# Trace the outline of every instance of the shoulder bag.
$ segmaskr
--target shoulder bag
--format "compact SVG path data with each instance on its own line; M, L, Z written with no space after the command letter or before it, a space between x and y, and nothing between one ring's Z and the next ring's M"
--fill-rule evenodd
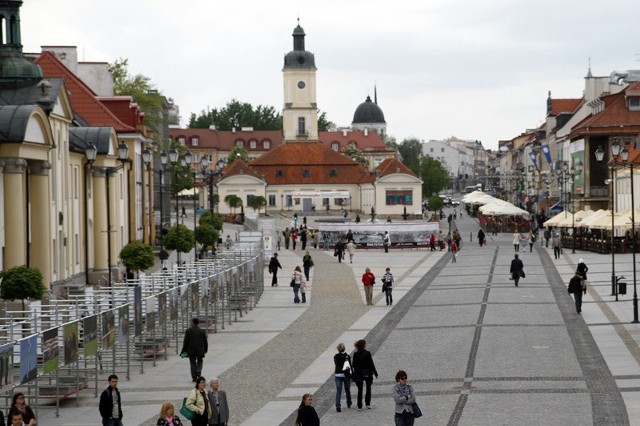
M187 420L193 420L195 413L188 408L187 409L186 403L187 397L183 398L183 402L182 406L179 411L180 411L180 414L184 416Z
M422 416L422 413L420 408L417 403L418 402L413 402L412 405L413 416L414 418L418 418Z

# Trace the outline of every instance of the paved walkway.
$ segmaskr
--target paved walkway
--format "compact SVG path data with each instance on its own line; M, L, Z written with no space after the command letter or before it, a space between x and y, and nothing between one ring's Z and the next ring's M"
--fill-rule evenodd
M426 415L417 424L640 424L640 324L632 324L631 292L616 303L610 293L611 257L567 250L559 260L553 260L550 250L537 244L532 253L521 253L527 275L516 289L508 279L508 266L514 254L510 235L489 236L489 245L482 247L468 238L477 231L477 223L466 216L457 223L465 242L455 264L448 253L417 250L357 253L353 264L337 262L330 252L311 250L315 265L306 305L294 305L287 277L296 264L301 264L302 251L280 251L283 268L281 286L273 288L266 273L265 292L256 309L218 334L210 335L210 349L203 372L207 378L218 376L230 399L232 418L229 425L291 425L302 393L314 393L314 403L324 425L392 425L393 411L391 388L398 368L406 369ZM162 401L171 400L178 405L192 386L188 373L188 362L173 356L154 367L145 367L145 375L134 373L130 381L121 381L126 425L154 425ZM353 408L337 413L334 408L333 357L338 342L344 342L349 349L358 338L366 338L380 375L373 385L373 410L357 411ZM65 401L59 418L53 417L53 410L40 410L40 425L98 425L97 400L86 391L77 409L74 401ZM367 265L379 276L389 265L397 279L392 307L386 306L379 289L375 291L374 307L366 307L359 278ZM580 256L588 263L590 284L581 315L577 315L565 288ZM616 256L616 273L631 277L630 255Z

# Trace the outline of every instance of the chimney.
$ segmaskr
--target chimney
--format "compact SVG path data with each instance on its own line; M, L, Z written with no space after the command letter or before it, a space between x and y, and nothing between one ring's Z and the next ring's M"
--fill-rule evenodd
M368 130L366 127L364 130L364 136L368 136Z
M232 133L236 133L236 128L234 127L232 127Z
M213 124L209 126L209 129L213 131L216 131L216 126L217 125Z
M343 129L342 131L343 133L343 137L347 137L348 131L347 129Z

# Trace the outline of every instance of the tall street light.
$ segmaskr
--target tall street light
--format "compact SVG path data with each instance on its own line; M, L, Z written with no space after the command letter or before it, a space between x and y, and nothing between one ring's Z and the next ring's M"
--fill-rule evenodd
M208 157L204 156L201 161L202 171L203 175L208 179L209 199L209 210L212 217L214 212L214 194L213 190L215 177L222 177L222 170L224 166L225 162L223 159L218 160L213 171L207 169L210 161Z
M174 173L173 178L173 184L175 191L176 204L175 208L176 216L176 231L179 232L178 223L179 225L179 205L178 186L178 182L177 165L179 161L179 154L176 148L172 148L168 151L169 161L172 164ZM180 252L181 251L177 250L177 262L180 266Z
M105 179L106 199L107 237L107 258L108 280L110 288L113 284L112 279L111 238L110 193L110 184L109 186L110 177L116 172L124 168L125 164L130 162L129 155L128 157L129 150L128 146L122 141L118 146L118 159L121 163L121 165L112 167L106 167L94 166L93 164L96 158L98 151L97 147L91 142L85 150L85 154L88 162L88 166L90 170L99 172L104 175Z
M624 168L629 167L630 169L630 176L631 180L630 184L631 198L631 236L632 242L631 246L632 250L633 278L634 293L633 298L633 314L634 316L633 323L639 323L637 290L636 285L636 248L635 225L635 221L634 186L634 162L628 162L629 152L626 146L621 150L620 155Z
M160 193L160 250L159 257L161 261L161 266L164 267L164 262L168 256L164 249L163 243L164 233L164 217L163 213L164 209L163 196L163 175L166 170L168 161L168 155L163 151L159 156L161 165L161 169L155 169L150 166L152 157L152 153L147 149L142 151L143 161L150 174L153 173L159 175ZM152 222L155 227L155 209L153 209L153 218Z
M560 169L556 172L559 185L561 200L563 207L563 211L566 212L568 211L569 199L570 192L566 191L566 187L567 183L572 183L572 176L569 167L568 162L564 161ZM572 238L575 239L575 229L572 233ZM573 246L575 250L575 240L573 240ZM575 251L572 252L575 253Z
M616 137L614 138L611 144L611 160L610 171L611 175L610 182L611 192L610 190L611 198L611 233L610 237L611 243L611 295L616 297L616 302L618 299L617 282L617 278L615 274L615 229L614 225L615 203L616 192L615 191L615 178L614 173L615 169L615 165L619 158L620 152L620 145ZM604 159L605 152L600 145L595 152L595 155L597 162L602 163Z
M584 167L581 160L574 169L572 164L571 174L572 172L572 184L571 191L572 199L571 197L572 217L572 254L575 254L575 242L576 236L575 221L575 208L574 204L575 198L573 192L573 178L577 175L581 175Z

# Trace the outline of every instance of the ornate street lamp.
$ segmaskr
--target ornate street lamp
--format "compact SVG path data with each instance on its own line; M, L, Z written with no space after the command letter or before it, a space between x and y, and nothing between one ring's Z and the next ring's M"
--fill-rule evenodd
M164 222L163 183L163 175L166 170L168 161L168 155L163 151L159 156L161 165L161 169L155 169L151 167L152 152L145 148L142 152L143 163L144 163L151 176L151 173L159 175L160 212L160 250L159 257L161 261L161 266L164 267L164 261L168 258L168 254L164 250L163 242L164 234ZM151 223L155 223L155 209L152 209L151 213L152 217Z
M639 323L638 306L638 302L636 282L636 248L635 225L635 218L634 187L634 166L633 162L628 162L629 152L626 146L619 152L623 163L623 167L630 167L630 175L631 183L630 181L631 201L631 238L632 242L631 244L632 254L633 276L633 285L634 289L633 302L633 317L634 315L633 323Z

